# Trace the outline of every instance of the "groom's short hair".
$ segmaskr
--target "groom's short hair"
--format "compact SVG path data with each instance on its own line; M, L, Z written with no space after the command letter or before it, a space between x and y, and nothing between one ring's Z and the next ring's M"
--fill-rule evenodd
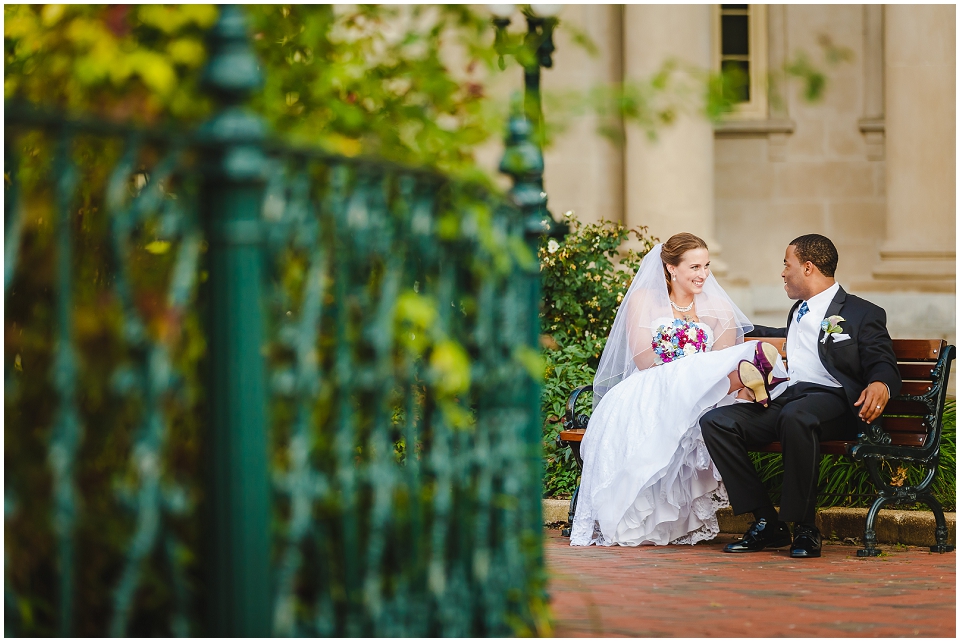
M812 262L825 277L833 277L838 264L838 252L832 241L823 235L815 234L808 234L795 238L789 245L794 246L796 255L801 263Z

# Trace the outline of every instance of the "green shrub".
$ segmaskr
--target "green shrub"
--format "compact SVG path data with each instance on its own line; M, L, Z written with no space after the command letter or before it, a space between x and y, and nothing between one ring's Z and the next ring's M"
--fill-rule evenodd
M551 241L541 247L539 254L543 284L543 316L545 374L542 408L545 419L543 434L545 458L544 493L549 496L570 494L575 490L579 473L568 449L557 449L556 437L562 428L560 423L568 396L576 387L591 383L619 305L630 284L643 257L657 241L648 236L646 228L630 229L619 223L604 221L594 224L580 222L569 212L566 216L571 232L561 241ZM632 237L634 249L621 250L621 246ZM582 403L589 407L591 395L584 395Z
M648 236L646 227L630 229L619 223L602 220L598 223L580 223L571 212L567 212L566 217L570 225L570 232L561 242L550 241L539 250L543 288L543 330L562 346L575 342L595 347L593 363L597 363L621 301L629 286L643 257L657 241ZM632 234L635 241L630 243L637 249L621 250L621 245L629 240Z

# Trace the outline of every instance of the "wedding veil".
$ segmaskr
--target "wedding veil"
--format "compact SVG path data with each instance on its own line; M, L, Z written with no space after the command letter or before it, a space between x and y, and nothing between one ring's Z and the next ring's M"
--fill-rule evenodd
M595 376L593 404L595 408L603 395L615 385L635 372L656 365L657 361L651 345L653 334L660 324L655 322L673 318L661 256L661 244L657 244L642 260L641 265L618 310ZM700 294L695 295L695 313L700 322L711 327L714 337L713 349L717 350L744 342L744 334L753 330L753 325L737 307L710 273Z

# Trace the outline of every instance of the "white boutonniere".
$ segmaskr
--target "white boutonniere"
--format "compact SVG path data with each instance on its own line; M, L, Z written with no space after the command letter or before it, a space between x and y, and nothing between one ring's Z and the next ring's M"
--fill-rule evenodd
M829 335L842 333L844 329L837 325L841 322L845 322L844 318L838 315L833 315L821 321L821 328L824 333L824 337L821 339L821 343L825 343Z

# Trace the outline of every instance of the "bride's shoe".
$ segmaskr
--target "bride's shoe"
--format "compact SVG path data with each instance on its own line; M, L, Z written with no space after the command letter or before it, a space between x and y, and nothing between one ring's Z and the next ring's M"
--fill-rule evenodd
M766 378L753 362L745 360L741 360L738 365L738 375L742 384L746 387L753 391L756 402L761 403L764 407L768 407L769 403L769 393Z
M769 343L758 341L753 362L764 378L766 379L768 391L781 383L788 381L788 378L776 377L773 374L774 366L779 355L779 353L775 346Z

